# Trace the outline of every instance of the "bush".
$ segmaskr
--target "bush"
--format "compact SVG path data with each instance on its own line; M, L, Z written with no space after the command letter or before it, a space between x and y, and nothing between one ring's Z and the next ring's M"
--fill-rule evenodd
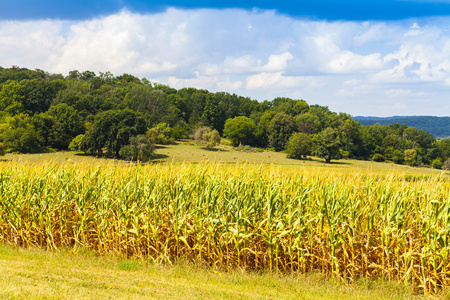
M216 145L220 143L221 139L219 132L216 130L212 130L211 128L204 126L205 127L200 127L195 130L191 136L195 141L198 145L205 145L206 143L206 147L211 148L215 147Z
M303 133L294 133L289 140L286 152L287 152L287 156L288 158L299 159L311 154L312 140L307 134Z
M441 158L439 156L438 158L434 159L431 164L431 167L435 169L442 169L443 163Z
M0 143L0 156L6 155L5 154L5 150L3 144L4 143Z
M383 162L385 161L385 157L382 155L377 153L373 155L372 160L376 162Z
M446 170L450 170L450 158L449 158L443 163L442 168L442 169Z
M256 126L253 120L247 117L243 116L239 116L232 119L227 119L224 126L223 135L230 140L233 146L237 146L240 144L253 144L254 137L256 128Z
M404 153L401 151L397 149L398 150L394 150L391 159L392 161L397 164L403 164L404 160Z
M124 159L135 161L143 161L141 162L149 161L153 157L153 153L154 149L152 144L150 140L144 135L138 135L130 138L130 144L122 147L119 152L120 157Z
M186 129L179 125L177 125L173 127L172 132L172 136L175 140L179 140L182 139L187 138L187 134Z
M172 135L173 133L173 129L165 123L161 123L157 125L157 126L147 130L146 135L147 137L152 143L157 144L167 144L173 141Z
M78 135L70 142L70 143L68 147L69 150L74 151L78 151L82 150L82 141L84 137L84 135L82 134Z

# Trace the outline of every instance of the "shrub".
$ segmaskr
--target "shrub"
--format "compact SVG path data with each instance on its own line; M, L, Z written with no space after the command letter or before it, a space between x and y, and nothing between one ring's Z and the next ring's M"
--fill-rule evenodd
M438 158L434 159L431 164L431 167L435 169L442 169L443 163L441 158L439 156Z
M135 161L141 161L143 162L148 161L152 158L154 149L152 144L150 140L144 135L138 135L130 138L130 144L122 147L119 152L120 157L124 159Z
M6 155L5 154L5 150L3 144L4 143L0 143L0 156Z
M288 158L299 159L311 154L312 140L307 134L303 133L294 133L289 140L286 152L287 152L287 156Z
M383 162L385 161L385 157L382 155L377 153L373 155L372 160L376 162Z
M165 123L161 123L156 126L152 128L147 130L146 135L147 137L152 143L157 144L167 144L173 141L172 135L173 133L173 129Z
M217 130L213 130L208 127L204 126L196 129L191 136L195 141L198 145L205 145L206 143L206 147L210 148L214 147L218 144L220 143L221 139L219 132Z
M449 158L443 163L442 168L442 169L446 170L450 170L450 158Z
M82 150L82 143L84 136L83 134L76 136L70 143L68 147L70 151L78 151Z

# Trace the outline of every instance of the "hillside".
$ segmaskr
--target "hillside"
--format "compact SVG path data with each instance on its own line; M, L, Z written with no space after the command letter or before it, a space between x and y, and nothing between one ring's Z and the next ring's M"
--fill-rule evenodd
M363 125L373 125L377 123L381 125L388 125L398 123L401 125L405 124L409 127L416 127L417 129L421 129L432 134L436 138L446 138L450 137L450 117L423 116L406 116L380 117L371 117L356 116L352 119L359 121Z

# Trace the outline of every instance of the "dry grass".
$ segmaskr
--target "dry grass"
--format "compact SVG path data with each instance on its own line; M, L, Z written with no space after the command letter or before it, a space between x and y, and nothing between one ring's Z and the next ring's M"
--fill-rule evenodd
M412 288L398 282L384 281L359 281L353 284L346 284L317 273L305 275L286 276L273 273L244 273L237 270L225 272L204 268L186 263L179 263L175 265L155 265L139 260L129 260L114 256L97 256L90 252L76 253L72 251L45 251L32 248L26 250L0 246L0 298L5 299L341 299L421 299L425 298L413 294ZM440 295L445 299L445 294Z

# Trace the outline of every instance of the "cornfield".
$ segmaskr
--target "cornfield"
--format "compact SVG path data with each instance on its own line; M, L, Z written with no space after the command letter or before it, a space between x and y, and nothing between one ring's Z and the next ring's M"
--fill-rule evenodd
M450 284L450 185L447 177L406 178L400 174L390 173L382 174L353 170L345 172L276 166L206 164L117 165L59 164L46 163L32 164L0 162L0 242L26 247L37 246L52 249L62 247L87 247L99 253L112 253L148 259L157 262L171 263L182 257L198 263L225 269L238 268L249 270L275 270L289 273L319 271L350 280L361 277L382 277L412 283L427 292L434 292Z

